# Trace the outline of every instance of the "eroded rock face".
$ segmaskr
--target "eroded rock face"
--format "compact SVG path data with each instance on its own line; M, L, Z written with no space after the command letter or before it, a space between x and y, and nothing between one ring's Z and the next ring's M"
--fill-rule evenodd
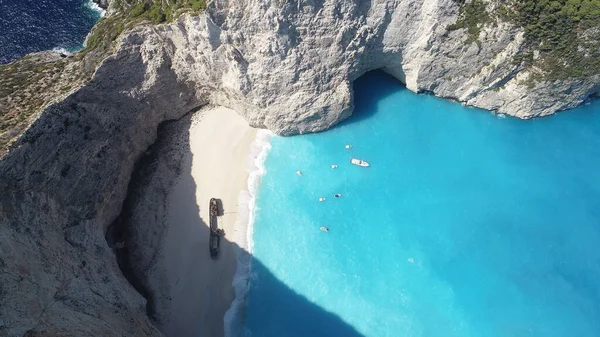
M113 251L105 239L106 228L119 214L135 162L155 139L158 124L164 120L178 118L196 106L206 103L197 98L193 89L177 79L170 62L173 48L156 40L157 35L144 36L145 46L139 36L134 35L125 42L122 50L98 69L95 79L65 100L48 108L19 140L19 148L11 152L0 164L0 254L1 260L0 298L0 335L22 335L26 332L70 336L145 336L159 334L146 315L146 301L129 284L119 269Z
M125 279L116 262L114 250L129 243L107 244L104 232L120 213L135 163L155 140L159 123L178 118L194 108L209 103L228 106L240 112L253 126L266 127L282 135L322 131L350 116L353 108L352 82L367 71L381 68L405 83L413 91L425 91L523 118L542 116L573 107L600 89L598 76L595 80L539 83L531 89L520 83L528 76L511 62L523 42L522 33L506 25L482 31L479 44L466 45L464 31L446 32L446 26L455 22L458 9L452 0L304 1L233 0L213 2L207 13L196 17L184 16L170 25L139 28L123 37L118 52L100 65L91 81L64 100L47 108L0 164L0 335L22 335L28 332L78 336L149 335L158 334L145 313L145 301Z
M483 29L478 43L465 44L465 31L448 32L447 26L456 21L457 8L453 0L389 1L380 0L355 3L344 1L311 2L241 1L216 2L206 16L184 18L170 28L174 31L168 35L177 47L173 63L182 76L194 81L197 91L209 90L211 102L235 108L253 125L267 128L284 135L324 130L348 117L352 110L352 82L367 71L381 68L405 83L409 89L418 92L425 91L480 107L523 118L543 116L576 106L599 89L600 75L591 81L568 81L537 84L532 88L525 84L528 74L513 62L524 41L523 33L507 24Z
M101 8L106 9L109 7L110 3L110 1L108 0L93 0L93 2L94 2L100 6Z

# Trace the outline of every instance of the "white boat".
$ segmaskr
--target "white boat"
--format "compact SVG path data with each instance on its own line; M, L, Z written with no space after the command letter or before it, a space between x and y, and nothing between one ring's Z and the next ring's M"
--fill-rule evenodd
M352 148L352 145L346 145L345 148L348 149Z
M296 171L296 173L298 176L302 176L302 175L301 171Z
M331 165L332 170L333 169L335 169L339 166L335 165Z
M320 230L326 232L328 232L330 230L326 227L320 227Z
M319 202L322 202L326 200L324 199L326 198L322 197L320 199L319 197Z
M370 166L368 162L359 159L353 158L350 161L352 164L364 167L366 167Z

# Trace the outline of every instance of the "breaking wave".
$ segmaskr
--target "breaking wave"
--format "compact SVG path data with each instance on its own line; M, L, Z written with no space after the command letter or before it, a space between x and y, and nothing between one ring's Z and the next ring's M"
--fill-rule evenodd
M266 171L264 165L266 158L271 147L270 142L273 133L266 130L259 130L253 143L251 144L246 169L249 175L248 182L248 190L241 191L238 198L238 217L235 226L234 247L237 260L237 267L232 283L235 293L235 298L229 309L225 314L224 319L225 336L227 337L247 335L243 333L245 316L246 301L250 277L250 273L252 260L253 242L252 238L256 207L256 195L262 178Z
M66 55L71 55L71 52L68 50L62 47L56 47L52 49L53 52Z
M91 10L96 12L101 16L99 17L104 17L106 13L106 11L97 4L91 0L88 0L85 4L85 6L89 8Z

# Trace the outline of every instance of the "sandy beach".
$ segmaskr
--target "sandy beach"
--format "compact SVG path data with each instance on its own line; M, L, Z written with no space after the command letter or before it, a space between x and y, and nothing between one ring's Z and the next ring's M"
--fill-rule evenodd
M235 297L231 282L236 269L236 258L233 245L238 206L238 197L241 191L247 189L248 174L245 169L250 145L256 136L256 130L248 126L247 122L234 111L223 107L217 107L199 112L193 116L189 132L189 149L191 153L186 154L183 162L191 163L191 174L181 174L175 181L166 199L165 210L165 223L167 227L162 260L158 267L165 268L168 279L170 299L169 316L161 330L169 336L223 336L224 315ZM225 237L221 239L219 257L215 260L211 259L208 246L209 235L208 228L209 219L208 208L209 201L213 196L222 200L224 214L218 218L218 226L225 231Z

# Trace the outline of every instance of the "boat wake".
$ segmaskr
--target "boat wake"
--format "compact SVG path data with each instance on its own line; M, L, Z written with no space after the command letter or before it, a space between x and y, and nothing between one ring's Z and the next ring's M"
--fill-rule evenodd
M224 317L224 328L226 337L240 336L244 336L246 299L249 285L252 258L253 244L252 238L255 215L256 196L262 177L265 172L264 163L271 147L270 142L273 133L266 130L258 130L255 141L251 145L246 169L249 174L248 183L248 190L241 191L238 198L238 215L235 227L234 241L236 244L234 248L237 260L237 266L232 283L235 293L235 297L230 307Z

